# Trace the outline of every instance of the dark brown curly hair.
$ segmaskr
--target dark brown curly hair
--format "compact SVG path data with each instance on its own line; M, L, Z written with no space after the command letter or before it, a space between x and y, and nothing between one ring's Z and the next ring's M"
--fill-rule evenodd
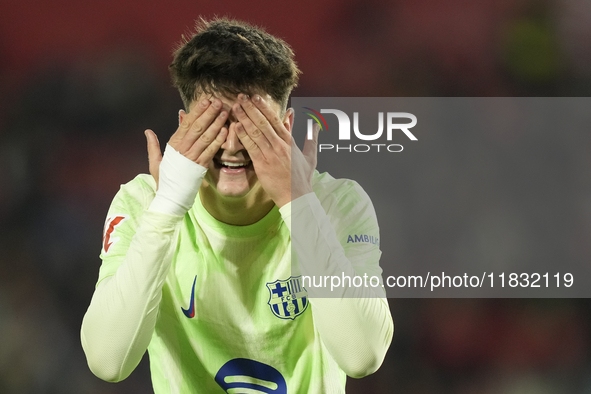
M257 92L267 92L285 111L290 92L296 86L300 72L293 58L294 54L289 45L282 40L269 34L262 29L244 22L225 18L218 18L208 21L200 17L196 22L196 31L189 40L184 37L181 43L174 53L174 59L169 68L174 86L178 89L187 111L191 103L203 93L210 94L221 94L227 97L231 97L241 93L251 94Z

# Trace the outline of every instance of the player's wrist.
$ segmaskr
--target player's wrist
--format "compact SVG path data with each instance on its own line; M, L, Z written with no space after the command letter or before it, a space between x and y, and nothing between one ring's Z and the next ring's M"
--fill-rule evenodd
M290 197L290 201L296 200L297 199L308 194L313 193L313 190L311 186L309 187L304 187L296 189L292 189Z
M182 216L192 207L198 191L207 170L208 169L188 159L175 149L171 145L167 144L159 172L159 186L156 195L149 208L149 210L173 215Z

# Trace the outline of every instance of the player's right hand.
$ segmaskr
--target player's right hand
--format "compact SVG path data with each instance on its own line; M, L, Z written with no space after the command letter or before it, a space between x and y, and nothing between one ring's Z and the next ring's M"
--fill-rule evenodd
M214 98L211 102L206 99L193 103L191 109L188 114L181 110L179 116L181 120L178 128L167 143L187 158L204 167L208 168L211 161L225 140L229 130L224 126L227 120L228 112L223 107L221 100ZM159 143L155 133L148 129L145 133L147 140L147 146L150 172L158 186L160 164L162 157Z

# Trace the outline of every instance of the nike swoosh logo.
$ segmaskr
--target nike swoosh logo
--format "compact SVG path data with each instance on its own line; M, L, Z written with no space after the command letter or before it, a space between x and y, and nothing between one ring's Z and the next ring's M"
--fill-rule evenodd
M190 302L188 310L181 307L181 308L185 316L189 318L193 318L195 315L195 300L194 295L195 291L196 275L195 277L192 289Z

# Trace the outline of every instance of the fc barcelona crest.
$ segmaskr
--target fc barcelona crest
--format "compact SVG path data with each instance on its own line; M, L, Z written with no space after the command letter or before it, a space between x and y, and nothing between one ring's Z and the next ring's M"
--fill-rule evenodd
M274 315L282 319L294 319L305 311L308 305L307 295L307 291L302 285L301 276L291 277L286 280L277 280L271 283L267 283L266 285L270 293L270 298L268 303Z

